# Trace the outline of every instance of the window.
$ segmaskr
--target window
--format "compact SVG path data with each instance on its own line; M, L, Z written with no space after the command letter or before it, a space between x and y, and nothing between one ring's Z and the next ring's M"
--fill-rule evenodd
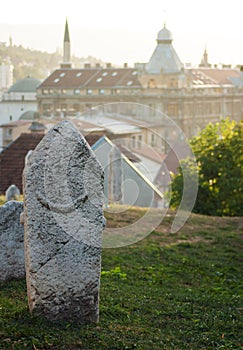
M87 89L86 91L88 95L92 95L92 89Z
M156 88L156 84L155 79L149 79L148 84L148 88Z
M155 145L155 136L152 132L151 137L151 146L154 147Z
M102 95L106 92L105 91L104 89L100 89L99 92L100 95Z
M168 112L168 116L177 116L178 114L178 108L177 104L172 103L168 105L168 109L167 114Z
M52 105L50 104L43 104L43 110L44 114L49 113L51 110Z
M14 131L10 128L7 128L6 131L6 135L7 137L11 137L12 135L12 131Z
M135 148L136 146L136 136L132 136L132 148Z
M80 89L75 89L74 92L75 96L76 95L80 94Z
M142 135L138 135L138 139L137 146L138 149L141 149L142 143Z

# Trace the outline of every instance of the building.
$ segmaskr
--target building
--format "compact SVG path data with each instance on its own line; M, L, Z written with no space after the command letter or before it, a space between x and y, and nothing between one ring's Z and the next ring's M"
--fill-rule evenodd
M10 58L6 58L5 61L4 59L0 65L0 97L1 97L3 93L7 91L13 83L13 66L11 62Z
M0 117L1 123L6 123L20 119L22 114L26 113L28 111L37 112L36 90L38 85L40 84L40 81L29 76L25 78L18 81L14 84L3 94L2 99L0 103Z
M104 67L97 65L93 67L87 63L83 69L72 68L70 60L70 39L67 21L65 27L63 62L60 68L51 73L37 88L37 100L39 114L47 116L71 116L92 113L93 108L101 106L106 113L112 113L116 115L127 115L139 121L141 106L148 106L147 114L143 112L142 119L150 123L158 122L162 114L166 115L176 122L187 137L193 136L209 122L216 122L222 118L229 117L239 121L243 115L243 74L239 68L229 68L209 67L206 49L200 67L196 68L185 68L173 46L172 33L164 26L158 33L156 46L148 63L137 64L132 68L125 65L121 68L116 68L109 64Z
M140 159L127 149L119 145L115 146L109 138L95 134L89 134L84 137L93 150L98 160L104 168L105 176L104 186L105 192L105 204L116 201L109 196L110 190L113 186L114 178L111 182L110 175L110 171L113 163L110 158L114 146L120 152L121 162L121 167L116 172L116 176L121 177L121 182L122 192L120 204L126 204L134 206L151 207L157 206L163 200L163 196L160 191L156 188L150 180L140 172L136 165L140 162ZM36 122L34 122L29 133L23 133L0 153L0 194L4 194L7 188L14 183L19 189L22 194L22 175L25 164L25 159L29 151L34 150L44 136L44 125ZM138 192L131 190L135 183Z

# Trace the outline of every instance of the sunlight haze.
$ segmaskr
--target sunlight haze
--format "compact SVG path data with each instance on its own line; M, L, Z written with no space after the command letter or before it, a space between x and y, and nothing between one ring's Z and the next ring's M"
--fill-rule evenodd
M0 42L8 42L11 35L14 44L43 51L53 52L62 48L65 20L68 19L70 33L72 53L80 57L86 57L90 55L115 64L142 62L148 61L156 45L157 32L162 28L165 22L168 29L173 33L173 44L181 60L185 63L199 64L206 46L210 63L243 64L243 31L241 23L242 19L243 0L222 1L216 0L212 1L178 0L162 1L156 0L144 1L132 0L114 1L110 0L82 2L70 0L64 5L58 1L44 1L37 3L29 0L15 1L3 3L3 9L0 14Z

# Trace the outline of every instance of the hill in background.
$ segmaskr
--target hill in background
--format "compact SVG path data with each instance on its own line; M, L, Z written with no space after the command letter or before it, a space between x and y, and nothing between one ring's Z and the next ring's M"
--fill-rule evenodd
M30 76L35 78L41 80L45 79L52 71L60 67L60 63L62 62L62 55L60 50L53 53L50 53L22 47L24 46L8 45L5 43L0 43L0 64L9 58L14 67L13 76L14 82L21 79L25 78L26 76ZM73 55L72 60L73 67L82 67L87 62L94 66L97 62L103 66L104 62L94 57L90 56L81 58L74 56Z

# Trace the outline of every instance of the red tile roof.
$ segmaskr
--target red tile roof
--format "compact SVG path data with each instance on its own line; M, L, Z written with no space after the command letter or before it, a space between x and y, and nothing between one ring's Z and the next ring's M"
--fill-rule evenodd
M25 161L25 157L29 150L34 150L45 134L41 133L23 133L13 142L5 149L0 153L0 194L5 194L5 192L10 185L15 184L19 189L22 194L22 174L24 167Z
M109 68L105 69L101 68L91 68L89 69L59 69L53 72L39 87L39 89L49 88L64 89L94 88L108 88L131 87L141 87L138 77L136 69L130 68Z
M41 133L22 133L19 137L0 153L0 194L5 194L5 192L10 185L15 184L19 189L22 194L22 173L24 168L25 162L25 157L29 150L34 150L41 140L45 134ZM91 147L102 136L93 134L90 134L84 137Z
M191 73L192 72L195 84L199 84L201 81L201 84L228 84L232 85L232 81L229 79L231 78L240 77L241 73L239 70L235 69L227 69L207 68L199 68L197 69L192 69Z

